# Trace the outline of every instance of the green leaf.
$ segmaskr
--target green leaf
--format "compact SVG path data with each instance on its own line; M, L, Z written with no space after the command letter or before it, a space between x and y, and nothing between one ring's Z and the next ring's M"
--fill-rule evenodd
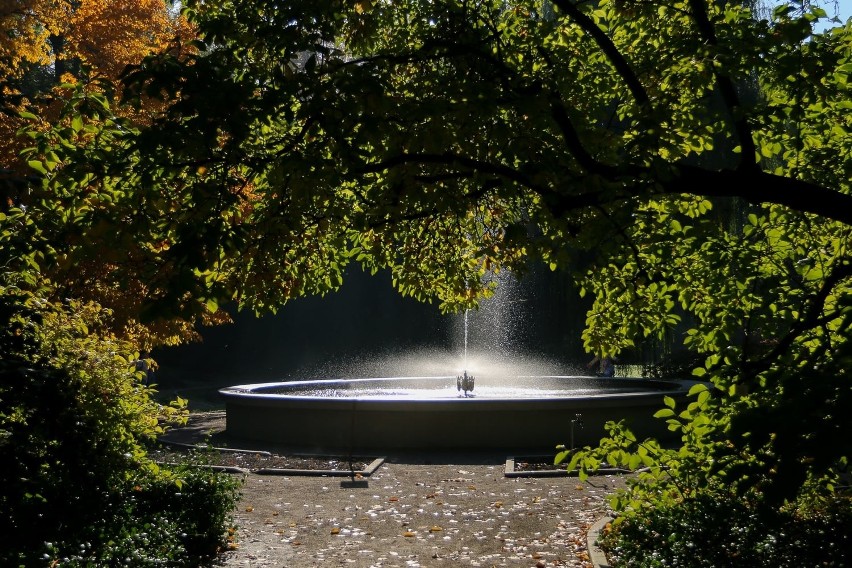
M48 175L48 171L40 160L28 160L27 163L29 167L44 175Z
M634 470L638 468L642 463L642 458L638 455L634 454L629 457L627 465L629 470Z

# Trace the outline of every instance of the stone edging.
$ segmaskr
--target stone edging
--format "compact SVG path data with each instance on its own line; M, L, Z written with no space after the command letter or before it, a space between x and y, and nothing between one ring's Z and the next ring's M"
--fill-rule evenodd
M344 470L329 470L295 469L261 468L251 471L251 473L262 475L307 476L349 477L369 477L385 462L385 457L376 458L362 470L358 471Z
M385 461L385 457L375 458L364 470L351 471L347 470L292 469L274 468L259 468L255 470L233 466L201 465L200 467L214 471L236 474L244 474L294 476L339 477L365 478L370 477ZM168 462L157 462L162 465L175 466L180 464Z
M516 477L553 477L558 476L565 477L569 476L565 469L534 470L526 471L515 471L516 461L515 457L507 457L505 464L504 476L509 478Z
M597 544L599 535L606 525L614 520L610 517L603 517L593 524L589 529L587 533L587 549L590 561L594 568L611 568L607 558L604 552Z
M329 470L307 469L259 468L254 470L233 466L204 465L203 467L216 471L237 474L275 475L290 476L312 476L364 478L371 476L385 461L386 457L377 457L362 470ZM270 456L271 452L260 450L247 450L236 448L208 446L204 444L194 444L162 440L163 444L187 449L204 450L211 450L220 452L241 453L250 453ZM177 465L168 463L163 465Z

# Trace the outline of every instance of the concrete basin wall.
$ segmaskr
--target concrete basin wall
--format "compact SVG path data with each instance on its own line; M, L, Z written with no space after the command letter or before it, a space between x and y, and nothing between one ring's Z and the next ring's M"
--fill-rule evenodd
M378 399L351 397L327 398L264 394L247 389L250 385L221 391L226 401L227 432L230 436L269 443L303 452L353 452L362 453L453 450L489 450L539 452L552 452L557 444L571 445L572 420L578 413L582 415L583 427L575 426L572 433L575 447L595 443L605 434L604 425L609 420L625 419L639 439L649 436L662 440L673 438L664 421L651 416L663 406L663 397L667 395L683 401L692 381L670 383L671 390L638 391L575 397L498 399L479 398L429 399Z

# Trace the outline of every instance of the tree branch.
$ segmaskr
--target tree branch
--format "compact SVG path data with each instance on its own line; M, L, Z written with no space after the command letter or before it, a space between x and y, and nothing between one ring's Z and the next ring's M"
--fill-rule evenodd
M440 154L420 153L402 153L384 160L366 164L357 169L357 173L361 174L370 173L376 173L396 167L408 164L435 165L460 165L478 171L498 176L509 180L536 191L541 191L543 188L536 184L527 176L513 168L500 164L495 164L448 152Z
M588 16L581 11L571 0L552 0L553 4L570 18L594 40L609 60L618 74L622 77L639 106L651 110L652 106L650 98L647 92L638 77L633 70L630 64L603 30Z
M690 165L678 165L667 180L659 183L656 192L652 190L641 194L651 198L655 194L690 194L711 197L737 197L753 204L776 204L786 206L793 210L811 214L852 226L852 196L809 182L752 170L710 170ZM553 211L563 212L601 204L601 194L594 192L582 194L561 191L534 183L531 178L513 168L447 152L442 154L415 154L405 153L377 162L366 164L357 170L357 174L375 173L407 164L459 165L477 171L497 176L516 183L544 196ZM649 168L642 177L634 167L627 171L611 167L604 178L612 182L622 179L626 192L620 198L636 197L635 184L628 181L637 177L652 180L656 177ZM573 187L583 186L582 178Z
M671 194L685 193L713 197L739 197L752 204L779 204L801 212L814 214L852 227L852 195L846 194L812 183L760 171L746 170L725 170L715 171L688 165L679 165L670 179L661 183L662 193Z
M741 103L734 84L729 77L718 72L714 65L713 72L723 101L730 115L742 149L741 156L740 168L756 168L756 150L751 129L741 108ZM705 41L714 48L718 48L718 41L713 24L708 17L708 8L705 0L689 0L689 4L692 18L700 34Z
M756 361L746 363L747 374L750 375L759 373L769 369L772 363L779 360L792 346L796 340L808 331L826 323L826 319L819 316L825 308L827 299L839 283L852 276L852 264L847 260L835 266L831 273L824 280L821 286L809 299L806 308L802 317L766 356Z

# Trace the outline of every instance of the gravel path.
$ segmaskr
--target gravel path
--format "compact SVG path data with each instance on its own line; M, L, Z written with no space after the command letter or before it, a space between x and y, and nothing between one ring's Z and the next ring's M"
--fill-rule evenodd
M228 567L311 567L318 566L385 567L457 566L587 567L586 530L606 512L605 497L624 482L619 476L595 477L585 484L571 477L508 478L504 474L506 456L386 456L386 462L369 477L358 479L334 477L245 474L241 500L235 513L236 549L225 552L216 565ZM185 431L171 433L171 440L189 441L206 432L218 433L219 443L223 440L223 419L209 414L200 426L197 416Z
M387 567L450 566L588 566L584 534L590 525L605 513L603 498L621 480L598 478L584 485L572 478L505 478L502 464L436 464L386 463L372 477L354 482L326 477L295 477L247 475L236 517L238 548L225 554L219 565L300 567L319 566Z

